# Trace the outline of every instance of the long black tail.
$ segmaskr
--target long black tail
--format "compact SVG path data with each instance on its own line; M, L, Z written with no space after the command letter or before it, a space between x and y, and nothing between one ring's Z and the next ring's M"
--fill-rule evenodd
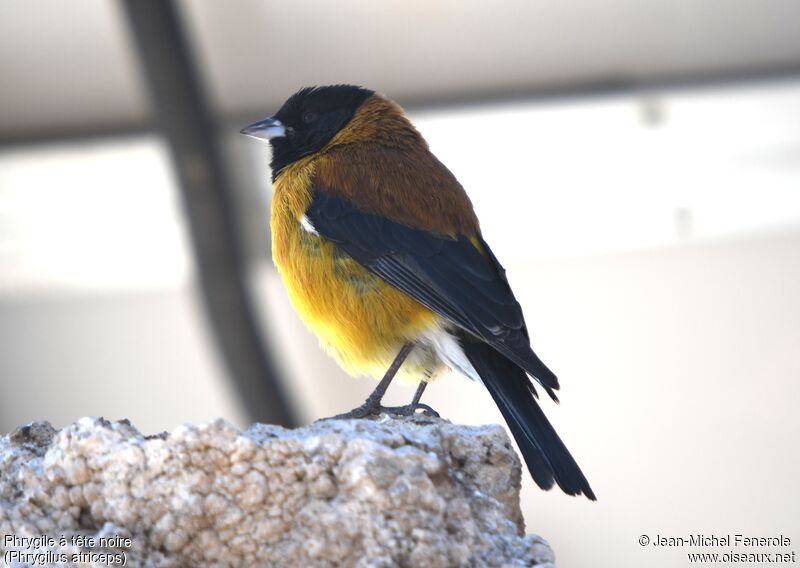
M522 453L532 477L540 488L549 489L556 483L568 495L584 495L592 500L596 498L588 482L575 461L547 419L534 397L533 387L525 371L483 342L472 337L464 337L461 342L466 355L486 386L505 419Z

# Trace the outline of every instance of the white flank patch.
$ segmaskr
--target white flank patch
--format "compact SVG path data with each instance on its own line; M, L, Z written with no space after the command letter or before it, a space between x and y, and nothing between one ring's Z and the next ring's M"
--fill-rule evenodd
M445 330L437 327L426 331L417 338L418 342L429 347L436 353L440 360L447 364L450 368L470 379L482 383L481 378L468 359L458 341L455 337Z

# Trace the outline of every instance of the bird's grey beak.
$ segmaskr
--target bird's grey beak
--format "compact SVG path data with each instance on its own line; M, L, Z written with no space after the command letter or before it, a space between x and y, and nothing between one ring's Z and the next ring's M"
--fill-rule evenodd
M270 117L254 123L242 129L239 133L255 138L265 140L270 140L274 138L284 137L286 134L286 129L280 120Z

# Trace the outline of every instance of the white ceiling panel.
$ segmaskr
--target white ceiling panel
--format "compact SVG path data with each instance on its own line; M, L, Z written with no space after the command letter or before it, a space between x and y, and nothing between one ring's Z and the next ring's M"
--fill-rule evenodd
M0 0L0 134L23 132L61 132L79 128L88 130L145 121L148 112L146 95L139 79L137 64L118 3L110 0L28 0L22 1Z
M465 97L614 78L643 79L653 76L695 74L800 64L799 3L794 0L506 0L491 3L475 0L340 0L332 3L315 0L178 0L190 31L189 39L197 49L201 71L217 109L238 114L271 110L301 85L346 82L359 83L387 93L402 102ZM0 134L99 129L145 121L148 113L147 98L120 4L109 0L29 0L23 1L0 0Z
M800 59L800 36L797 32L800 4L795 0L565 0L509 0L490 2L475 0L343 0L338 2L241 0L233 2L182 0L181 5L193 30L215 102L226 112L271 108L302 85L343 82L360 83L402 100L448 97L618 77L643 78L655 75L699 73L782 64Z

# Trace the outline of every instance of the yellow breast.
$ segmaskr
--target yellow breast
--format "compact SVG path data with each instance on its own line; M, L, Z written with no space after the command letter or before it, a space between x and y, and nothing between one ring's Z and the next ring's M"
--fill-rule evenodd
M437 325L437 316L425 307L371 273L333 245L303 228L301 221L311 199L310 187L316 161L310 157L288 166L275 182L271 211L272 256L288 290L293 305L304 321L345 370L353 374L382 375L404 342L414 339L425 330Z

